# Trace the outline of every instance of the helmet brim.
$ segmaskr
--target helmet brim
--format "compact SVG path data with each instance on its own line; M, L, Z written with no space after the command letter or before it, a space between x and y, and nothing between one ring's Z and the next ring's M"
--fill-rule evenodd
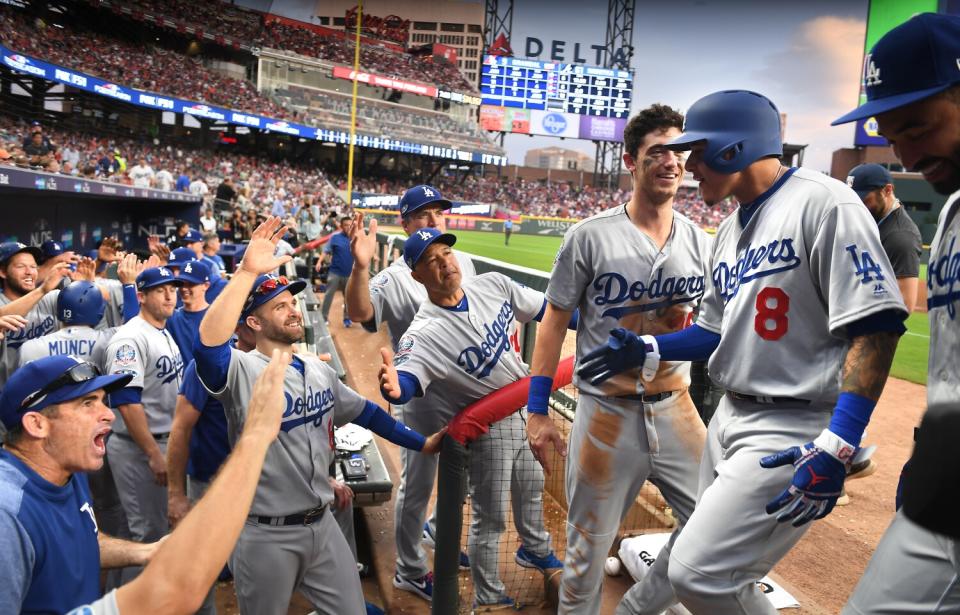
M691 149L694 144L708 141L711 135L707 133L698 131L685 132L663 146L671 151L686 151Z

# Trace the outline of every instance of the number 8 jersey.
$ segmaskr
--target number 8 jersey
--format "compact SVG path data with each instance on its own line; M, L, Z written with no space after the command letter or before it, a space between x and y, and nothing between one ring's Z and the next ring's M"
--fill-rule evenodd
M710 377L729 391L758 396L787 397L832 403L839 394L842 362L849 344L845 326L872 314L893 308L907 314L889 261L881 245L877 226L856 194L846 185L820 173L793 168L750 206L751 216L743 222L740 208L722 222L718 230L711 262L712 284L708 282L697 325L722 336L709 362Z

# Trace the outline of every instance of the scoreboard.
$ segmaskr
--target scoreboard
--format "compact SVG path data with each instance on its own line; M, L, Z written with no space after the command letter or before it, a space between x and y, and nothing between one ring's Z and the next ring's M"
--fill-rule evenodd
M630 110L633 81L632 73L623 70L553 62L545 62L489 55L484 57L481 75L481 101L483 105L549 111L599 117L627 118Z

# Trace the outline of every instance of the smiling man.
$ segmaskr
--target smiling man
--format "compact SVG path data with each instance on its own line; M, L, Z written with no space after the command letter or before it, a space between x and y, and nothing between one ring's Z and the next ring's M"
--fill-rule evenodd
M52 356L36 360L14 372L0 396L0 418L8 431L0 455L0 568L4 573L4 582L0 586L0 602L8 612L39 613L61 613L98 598L100 568L144 564L156 548L111 538L98 531L85 473L101 468L106 450L105 440L115 416L103 402L105 394L127 385L132 375L101 376L96 366L69 356Z

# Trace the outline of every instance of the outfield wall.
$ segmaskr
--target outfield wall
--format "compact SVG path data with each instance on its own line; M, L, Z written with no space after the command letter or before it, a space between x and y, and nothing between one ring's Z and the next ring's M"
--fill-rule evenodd
M579 219L526 216L521 216L519 220L515 220L512 232L520 234L563 236L569 228L578 223ZM505 220L452 214L448 214L445 219L448 230L471 230L502 233ZM400 226L400 216L398 211L394 210L366 209L357 209L363 212L368 219L376 219L380 225Z

